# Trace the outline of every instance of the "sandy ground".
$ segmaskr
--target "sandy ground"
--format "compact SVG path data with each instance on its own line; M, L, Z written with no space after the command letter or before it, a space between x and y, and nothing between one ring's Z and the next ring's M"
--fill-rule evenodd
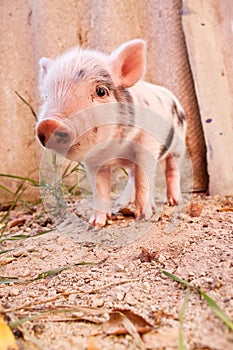
M17 279L0 284L1 312L6 322L15 322L23 318L34 317L13 329L19 349L45 349L56 350L85 349L89 350L164 349L179 349L179 332L183 334L185 349L204 349L229 350L233 348L233 334L223 322L218 318L200 295L192 289L187 297L187 288L164 275L161 271L165 270L189 282L193 286L200 288L211 297L228 316L233 320L233 197L228 198L195 196L184 213L179 213L178 220L172 229L168 229L174 209L164 206L155 221L135 223L133 218L120 215L116 221L111 221L109 226L99 231L86 231L86 224L80 226L78 232L84 237L101 237L98 244L79 241L77 232L63 223L68 219L60 220L60 226L56 226L45 211L42 205L31 208L17 209L11 212L11 218L7 229L1 239L1 276ZM85 223L88 214L80 201L72 205L80 222ZM182 322L181 314L185 299L187 303ZM130 238L134 237L130 243L126 240L130 231ZM111 232L117 240L110 240ZM118 237L122 237L121 245Z

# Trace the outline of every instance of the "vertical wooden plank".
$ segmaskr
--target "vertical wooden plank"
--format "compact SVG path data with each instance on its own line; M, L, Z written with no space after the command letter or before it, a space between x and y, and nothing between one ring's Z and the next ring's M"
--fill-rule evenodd
M227 195L233 193L233 19L233 5L232 0L211 0L207 1L203 0L184 0L182 21L195 85L196 92L198 99L207 148L208 171L210 176L209 183L209 188L210 194L220 194Z

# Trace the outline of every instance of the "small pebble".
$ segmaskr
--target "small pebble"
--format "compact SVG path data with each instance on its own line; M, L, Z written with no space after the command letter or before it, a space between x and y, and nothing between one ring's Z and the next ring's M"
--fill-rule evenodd
M118 263L116 263L115 266L115 268L117 272L121 272L125 271L125 269L123 265Z
M41 335L44 331L45 329L45 325L43 324L36 324L34 325L33 325L32 329L37 335Z
M22 256L27 257L29 254L27 250L20 250L16 252L15 251L13 255L14 257L18 257Z
M82 312L73 312L72 315L72 317L76 318L80 318L84 316L84 313Z
M25 268L22 272L21 275L21 277L26 277L30 276L31 272L30 269Z
M208 283L213 283L213 278L209 277L206 277L205 281Z
M165 262L166 260L165 256L161 254L160 254L158 258L158 262L161 263Z
M193 272L189 272L189 277L191 277L195 276L195 273Z
M15 288L13 288L11 289L9 294L12 296L18 296L19 294L19 290Z
M151 284L150 286L149 282L145 281L146 282L142 282L144 283L142 284L145 289L150 289L151 288Z
M91 305L92 303L92 307L96 308L101 307L104 305L104 300L100 298L95 298L94 300L93 298Z
M116 296L116 298L118 301L122 301L124 299L125 295L125 293L118 292Z
M43 251L41 254L41 258L44 259L49 255L47 251Z
M139 302L130 294L126 294L125 301L127 303L130 305L132 305L132 306L137 304Z

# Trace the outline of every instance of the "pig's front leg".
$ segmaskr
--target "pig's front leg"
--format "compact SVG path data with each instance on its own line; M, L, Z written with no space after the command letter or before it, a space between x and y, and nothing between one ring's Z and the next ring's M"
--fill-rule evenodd
M165 172L167 188L167 203L172 206L178 204L179 199L181 199L180 180L180 167L181 157L179 156L169 155L166 159L166 167Z
M89 180L92 188L93 196L93 211L91 216L89 220L89 225L91 226L102 227L106 225L107 219L111 214L110 209L110 167L103 167L96 170L89 167L86 167Z

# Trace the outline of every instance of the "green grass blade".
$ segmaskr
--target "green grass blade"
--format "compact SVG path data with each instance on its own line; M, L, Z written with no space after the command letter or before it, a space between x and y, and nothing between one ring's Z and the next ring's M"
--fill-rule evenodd
M233 323L220 307L218 306L216 302L200 289L193 286L191 284L175 275L170 273L166 271L161 269L161 273L173 280L180 283L197 292L201 295L215 314L218 318L222 320L228 327L229 329L233 331Z
M23 234L22 234L18 235L15 235L10 237L4 238L1 239L0 242L1 243L5 241L15 241L25 239L31 236Z
M179 320L181 323L182 324L184 319L184 315L188 305L188 299L190 294L190 290L191 289L187 288L185 297L184 302L180 311L179 316Z
M18 281L18 278L16 277L8 277L0 276L0 284L7 284Z
M179 350L186 350L186 348L184 344L183 328L181 327L179 327L178 340L178 346Z
M179 350L184 350L186 349L185 344L183 332L183 324L185 312L187 308L188 304L188 300L190 292L190 290L191 289L187 288L185 298L181 309L179 315L179 333L178 342Z
M29 182L33 184L34 185L38 186L38 181L28 177L24 177L16 175L6 174L4 173L0 173L0 177L4 177L12 179L20 180Z
M233 323L229 318L223 311L216 303L214 300L201 290L199 289L197 289L200 294L205 300L209 306L218 317L229 327L229 329L233 331Z
M162 273L167 277L168 277L173 280L182 284L190 288L193 288L188 282L182 279L175 275L168 272L164 270L161 270L161 274Z
M30 104L29 105L29 101L28 103L17 91L14 91L17 96L28 106L32 113L35 119L36 122L37 120L37 116L34 110Z
M55 229L48 229L50 230L42 231L38 231L37 233L30 237L34 237L42 235L55 231Z
M14 250L15 249L9 249L1 251L0 250L0 255L7 253Z
M9 193L14 194L14 192L9 189L5 186L1 184L0 185L0 189L1 189Z
M46 271L39 274L33 279L33 281L41 279L46 279L44 278L52 277L58 274L63 271L71 268L76 266L85 265L94 264L96 263L88 262L80 262L70 265L66 265L68 266L61 267L51 270Z
M1 227L0 232L0 237L2 237L4 233L7 229L7 226L10 219L8 218L10 217L8 217L5 222L3 226ZM2 221L0 218L0 223L2 223Z
M120 168L126 176L130 176L129 175L126 169L122 167Z
M33 315L28 317L21 318L20 320L13 322L11 322L7 325L12 329L13 329L17 328L23 324L24 323L28 321L31 321L36 319L42 316L41 314L35 314L37 315Z
M69 176L70 173L69 170L71 166L72 161L71 160L65 169L62 174L62 179L63 179L68 176Z
M65 270L69 269L72 266L70 265L64 267L53 269L55 270L51 270L45 271L39 274L33 279L34 281L37 280L43 279L54 276Z
M14 241L21 240L34 237L49 233L54 231L56 229L50 229L46 231L40 231L33 235L29 235L25 234L15 235L8 237L0 239L0 243L4 242L5 241Z
M20 199L20 198L22 194L21 192L15 199L12 203L10 207L7 211L5 215L0 219L0 223L4 222L8 217L11 211L15 206Z

